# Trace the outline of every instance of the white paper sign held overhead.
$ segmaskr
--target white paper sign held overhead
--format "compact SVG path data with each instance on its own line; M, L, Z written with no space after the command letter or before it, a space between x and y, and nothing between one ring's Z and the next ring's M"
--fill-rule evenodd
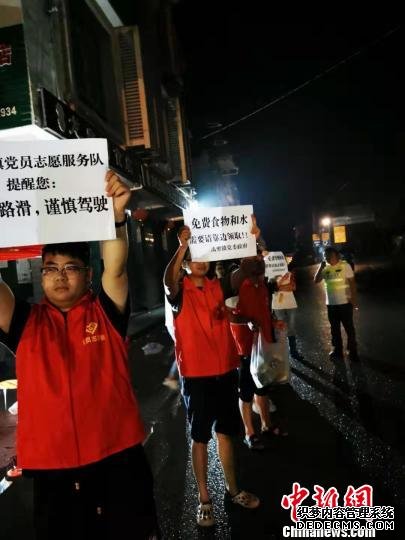
M192 260L197 262L202 261L214 261L246 257L256 255L256 237L251 233L253 208L250 204L242 206L234 206L190 209L183 211L185 225L189 226L191 230L191 238L189 243Z
M265 267L265 276L269 279L274 279L278 277L284 276L288 271L288 267L287 262L283 253L281 252L269 252L269 254L264 257Z
M105 195L105 174L108 168L108 158L107 141L103 139L82 139L72 140L2 142L0 146L0 247L9 247L64 242L115 239L115 231L112 200Z

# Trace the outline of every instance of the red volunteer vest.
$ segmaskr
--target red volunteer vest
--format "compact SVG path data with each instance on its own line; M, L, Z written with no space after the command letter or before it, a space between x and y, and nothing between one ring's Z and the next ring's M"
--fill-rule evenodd
M242 284L239 290L239 301L234 314L248 318L256 322L260 327L263 332L265 339L269 342L273 342L272 333L272 326L269 303L269 295L265 283L261 281L256 285L249 279L245 279ZM250 355L253 343L253 333L246 324L231 323L231 330L237 346L239 354L246 356Z
M143 441L144 431L137 404L131 386L127 364L127 350L122 338L107 317L97 299L89 293L70 310L64 314L45 300L33 306L16 352L17 366L19 413L17 432L17 452L18 466L24 469L51 469L74 468L97 461Z
M239 355L244 356L250 356L253 344L253 338L254 334L249 328L247 323L237 323L231 322L230 325L231 331L236 344Z
M185 377L195 377L218 376L226 373L238 367L239 362L237 353L226 314L222 289L219 281L205 279L203 289L196 287L189 277L185 277L183 281L183 295L181 311L174 321L176 344L176 356L180 374Z

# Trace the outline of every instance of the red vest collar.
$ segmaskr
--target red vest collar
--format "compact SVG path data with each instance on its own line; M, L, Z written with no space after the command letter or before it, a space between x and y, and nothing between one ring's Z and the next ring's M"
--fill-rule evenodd
M184 289L191 290L199 290L200 288L196 286L192 280L187 276L183 279L183 285ZM205 277L204 280L204 284L203 286L204 290L209 290L213 288L214 288L215 284L214 285L215 280L211 280Z
M90 301L94 298L94 295L92 291L89 291L83 295L69 310L69 311L77 307L82 304L86 303ZM41 305L44 305L51 309L61 312L61 311L58 307L54 305L45 297L44 296L40 302Z

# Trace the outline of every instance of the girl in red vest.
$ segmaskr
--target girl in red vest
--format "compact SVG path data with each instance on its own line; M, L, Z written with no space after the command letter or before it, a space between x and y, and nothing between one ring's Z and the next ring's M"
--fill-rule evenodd
M258 252L258 256L242 259L241 266L246 276L240 287L236 305L233 310L234 317L231 328L241 359L239 386L239 407L245 430L244 443L252 450L263 450L265 446L262 440L255 433L252 416L252 403L255 396L261 419L261 427L262 433L273 432L270 420L268 392L268 388L257 388L250 373L250 359L253 342L254 330L260 329L267 341L272 343L273 337L268 290L264 280L265 267L262 255Z
M191 428L192 448L192 463L199 493L199 504L197 510L197 523L202 526L211 526L215 523L212 504L208 489L207 480L208 457L207 448L214 426L218 445L218 454L223 468L227 498L234 503L250 509L256 508L261 503L255 495L239 489L236 481L232 437L239 434L238 387L238 356L226 314L224 302L225 297L234 295L232 288L237 287L238 276L234 274L227 280L209 280L206 276L210 263L185 261L191 229L184 227L179 232L179 248L166 269L164 280L166 294L174 313L174 325L176 357L182 381L182 392ZM183 264L187 274L183 280L179 280ZM257 228L252 230L253 234L261 232Z

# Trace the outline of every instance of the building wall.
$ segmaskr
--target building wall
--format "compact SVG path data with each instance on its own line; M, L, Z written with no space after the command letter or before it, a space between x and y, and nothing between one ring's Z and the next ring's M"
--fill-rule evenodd
M145 81L150 117L150 128L154 133L153 139L157 141L151 149L134 147L128 150L139 164L135 171L150 170L163 187L168 183L189 180L191 170L185 117L181 102L182 87L175 39L171 32L170 3L157 0L141 0L130 4L130 18L121 17L124 25L129 26L135 24L139 26ZM38 97L38 89L43 88L75 110L91 126L94 118L77 98L80 89L74 86L75 79L71 51L68 46L72 33L69 29L69 5L74 0L62 0L46 2L34 2L30 0L22 0L23 21L31 88L32 105L36 123L41 125L41 109ZM172 250L173 242L169 239L176 234L165 230L168 217L181 214L181 210L173 205L172 201L161 195L157 204L151 187L151 194L145 186L140 207L149 209L149 217L142 225L131 219L128 269L130 278L132 310L150 309L163 302L162 276ZM115 143L119 143L116 127L104 119L108 129L105 135ZM95 286L99 280L98 253L91 261L96 268ZM28 296L37 296L39 288L38 276L34 280L34 286ZM142 183L134 171L134 176L128 176L129 183ZM78 136L71 124L66 136ZM119 4L128 6L128 2L112 2L114 7ZM182 139L184 144L182 155L179 144ZM111 65L111 73L115 70L117 66ZM102 128L104 124L97 124L96 128Z
M17 6L15 7L4 5L2 1L0 0L0 27L12 26L22 23L22 17L21 8Z
M29 0L22 0L23 23L27 52L27 60L30 78L32 104L36 123L39 124L40 112L37 90L38 87L43 87L62 100L67 97L67 90L65 56L62 41L64 36L59 23L59 12L48 12L46 8L47 2L33 2Z

